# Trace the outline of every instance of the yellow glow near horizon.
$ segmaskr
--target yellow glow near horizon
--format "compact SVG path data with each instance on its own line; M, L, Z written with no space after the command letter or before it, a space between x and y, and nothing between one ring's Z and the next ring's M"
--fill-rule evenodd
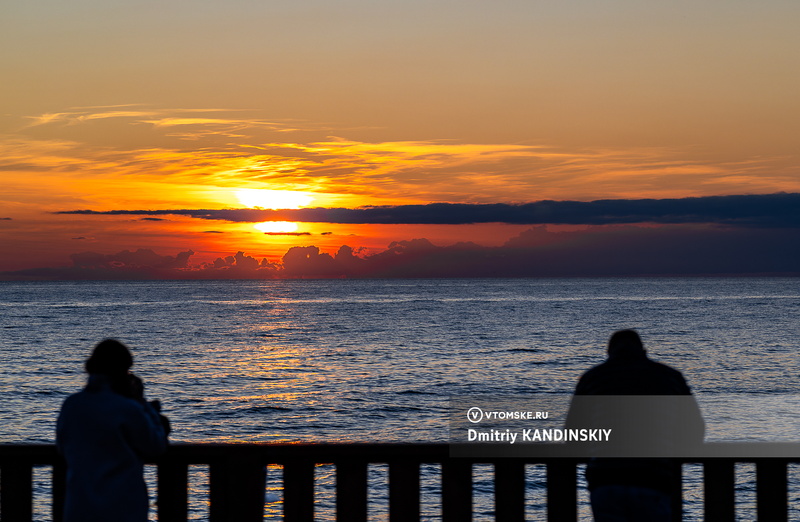
M297 209L307 205L312 202L315 198L307 193L294 191L278 190L252 189L238 189L235 194L241 204L250 208L275 209Z
M299 227L297 223L291 222L264 222L253 225L255 228L266 233L289 233L296 232Z

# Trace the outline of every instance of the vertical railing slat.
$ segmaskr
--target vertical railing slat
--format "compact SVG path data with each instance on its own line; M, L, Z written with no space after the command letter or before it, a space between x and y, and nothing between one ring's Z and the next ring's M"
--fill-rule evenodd
M336 516L338 521L366 522L367 518L367 463L359 461L343 461L336 463Z
M33 490L32 486L33 476L32 464L14 462L3 464L0 470L0 510L3 522L27 522L32 520L33 514Z
M472 520L472 462L456 459L442 463L442 522L468 522Z
M312 522L314 517L314 463L307 461L291 461L284 464L283 478L284 498L284 521L289 522Z
M401 461L399 462L390 462L389 467L389 516L390 522L415 522L420 520L420 464L416 462Z
M788 521L788 494L787 463L779 459L765 459L756 462L757 512L758 520L774 522Z
M226 522L234 520L238 522L261 522L263 518L266 486L266 470L264 464L256 460L237 456L233 456L225 460L210 464L210 508L209 513L211 522Z
M571 522L577 520L577 469L574 461L563 461L559 462L549 461L547 465L547 521L552 522Z
M60 459L53 464L52 473L52 518L53 522L62 522L66 489L66 464Z
M184 463L168 461L158 463L157 494L158 522L185 522L188 518L188 465Z
M682 464L679 460L671 459L670 464L672 468L672 478L670 486L671 490L671 506L672 522L681 522L683 518L683 497Z
M495 464L495 480L494 484L495 498L495 509L497 522L520 522L525 520L525 470L524 465L521 461L509 460L503 460Z
M704 506L705 520L713 521L726 522L735 520L735 512L734 508L735 500L734 460L722 458L704 462L703 480L704 486Z

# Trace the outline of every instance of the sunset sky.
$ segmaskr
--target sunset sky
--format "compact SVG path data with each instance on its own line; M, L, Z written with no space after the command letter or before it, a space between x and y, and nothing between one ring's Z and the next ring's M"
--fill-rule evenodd
M800 273L795 250L777 249L799 239L800 137L800 3L793 0L670 2L637 1L303 0L288 2L246 0L178 2L73 0L11 1L0 7L0 177L0 270L9 278L73 278L76 267L106 278L110 270L160 268L159 278L177 269L279 274L282 266L293 276L339 275L328 260L354 265L373 257L372 275L492 275L540 275L519 269L530 257L540 265L627 248L673 251L682 245L674 260L647 271L645 257L630 266L632 273ZM596 206L529 206L531 219L504 218L507 208L543 201L568 202L620 200L599 212ZM759 259L785 256L767 267L762 261L711 268L758 251ZM425 271L400 269L413 252L423 252ZM378 213L302 212L303 208L367 210L385 205ZM511 265L487 267L513 248L516 261ZM581 275L584 264L563 272L543 270L542 275ZM300 209L279 215L243 209ZM688 252L698 252L699 264L686 268ZM634 216L626 206L640 200L670 200L640 203ZM296 265L284 257L293 246Z

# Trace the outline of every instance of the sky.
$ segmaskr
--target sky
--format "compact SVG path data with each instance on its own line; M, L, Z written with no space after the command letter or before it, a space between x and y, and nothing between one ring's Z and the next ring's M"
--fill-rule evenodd
M0 279L288 277L374 277L773 274L800 274L799 242L800 139L800 4L794 1L502 0L491 2L472 0L181 1L11 0L0 7L0 168Z

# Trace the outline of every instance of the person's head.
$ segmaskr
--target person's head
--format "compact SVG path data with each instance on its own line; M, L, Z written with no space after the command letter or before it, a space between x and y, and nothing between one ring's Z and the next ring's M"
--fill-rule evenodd
M120 342L114 339L105 339L96 345L91 355L84 365L88 374L98 374L112 376L126 375L133 364L133 359L127 347Z
M613 358L624 357L622 358L640 357L645 356L646 352L643 346L641 339L636 331L628 329L615 332L610 338L608 346L608 357Z

